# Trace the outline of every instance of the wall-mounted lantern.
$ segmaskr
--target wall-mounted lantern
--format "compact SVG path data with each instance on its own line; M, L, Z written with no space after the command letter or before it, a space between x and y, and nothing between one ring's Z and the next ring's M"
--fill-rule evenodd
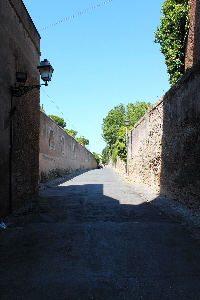
M48 81L51 81L52 74L54 70L50 63L47 59L43 59L45 60L41 62L39 66L36 67L39 69L39 70L41 77L42 80L46 82L45 83L44 85L48 86Z
M36 67L39 69L39 70L41 77L42 80L46 82L43 84L38 85L34 85L26 86L21 84L23 83L24 85L27 79L27 73L25 72L16 72L16 80L19 84L20 83L17 87L15 84L14 88L12 85L11 88L12 96L19 97L25 94L31 90L35 88L39 89L42 85L48 86L48 82L51 81L52 74L54 70L50 63L47 59L44 59L44 61L41 61L39 66Z

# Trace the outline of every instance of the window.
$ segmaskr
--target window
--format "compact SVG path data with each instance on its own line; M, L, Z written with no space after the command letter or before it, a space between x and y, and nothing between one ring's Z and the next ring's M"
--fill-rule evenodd
M63 136L61 136L61 153L64 154L65 152L65 137Z
M74 142L73 147L73 152L75 158L76 156L76 144Z
M54 129L51 127L49 127L49 145L50 149L55 150L55 146L54 135Z

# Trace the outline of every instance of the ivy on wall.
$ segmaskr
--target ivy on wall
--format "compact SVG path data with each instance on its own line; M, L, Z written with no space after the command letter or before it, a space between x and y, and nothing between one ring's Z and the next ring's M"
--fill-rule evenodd
M188 0L167 0L163 3L161 11L163 15L160 21L160 25L155 33L155 42L161 44L161 51L164 55L165 59L165 63L167 66L167 71L169 75L169 81L172 87L179 79L184 72L185 49L187 40L189 25L189 5Z

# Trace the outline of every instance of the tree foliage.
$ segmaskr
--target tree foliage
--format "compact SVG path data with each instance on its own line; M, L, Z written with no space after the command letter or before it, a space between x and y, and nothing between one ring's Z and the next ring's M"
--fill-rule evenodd
M73 137L75 138L78 132L74 130L70 129L72 130L66 129L64 129L65 131Z
M53 119L60 127L64 129L66 127L66 123L64 119L60 117L52 115L49 115L49 117Z
M98 166L100 163L100 158L98 154L94 152L91 153L95 156L95 158Z
M189 24L189 7L188 0L167 0L163 3L161 13L162 11L163 16L160 21L160 25L155 33L155 42L161 44L161 51L164 55L165 59L165 63L167 66L167 71L169 75L169 81L171 85L174 85L179 79L182 74L183 76L184 70L185 48L187 40Z
M102 135L104 139L107 144L106 148L102 152L103 157L103 161L108 161L108 157L112 158L112 161L116 161L118 156L124 160L126 160L127 151L126 146L126 132L125 119L128 118L129 122L129 129L131 129L147 111L151 103L139 102L134 103L136 104L129 103L126 108L123 104L114 107L103 120L102 129L103 132Z
M127 118L129 121L132 128L144 115L149 108L150 107L150 103L142 102L136 102L135 104L129 103L127 106Z
M60 117L52 115L49 115L50 119L51 118L62 128L69 134L77 140L81 145L86 146L84 145L89 145L89 140L83 137L79 137L78 139L77 134L78 132L74 130L70 129L66 129L65 126L66 128L66 123L64 119Z
M89 145L89 140L84 138L85 137L79 137L81 138L76 138L76 139L81 145L86 146L84 145Z
M109 163L110 155L110 150L108 146L107 146L103 149L102 154L102 163L104 164L108 164Z
M102 135L104 139L107 143L110 146L116 143L117 139L117 134L121 126L124 126L125 114L125 106L122 104L119 105L114 107L114 109L110 110L108 113L107 117L103 119L103 122L102 127L103 133Z

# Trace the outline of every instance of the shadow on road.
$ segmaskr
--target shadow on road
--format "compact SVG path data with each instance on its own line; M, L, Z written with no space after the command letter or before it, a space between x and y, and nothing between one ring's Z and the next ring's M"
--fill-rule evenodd
M157 207L146 201L128 185L112 179L103 172L105 183L100 183L100 179L94 176L94 172L88 172L86 181L85 174L81 174L79 179L68 181L52 186L41 192L41 201L34 207L26 213L19 215L15 223L6 230L0 232L0 256L4 258L0 266L1 276L0 289L1 299L16 299L25 300L29 299L88 300L128 299L133 300L141 299L149 300L160 299L165 300L169 299L182 300L191 299L200 300L200 261L199 244L174 220ZM88 183L93 178L92 184Z

